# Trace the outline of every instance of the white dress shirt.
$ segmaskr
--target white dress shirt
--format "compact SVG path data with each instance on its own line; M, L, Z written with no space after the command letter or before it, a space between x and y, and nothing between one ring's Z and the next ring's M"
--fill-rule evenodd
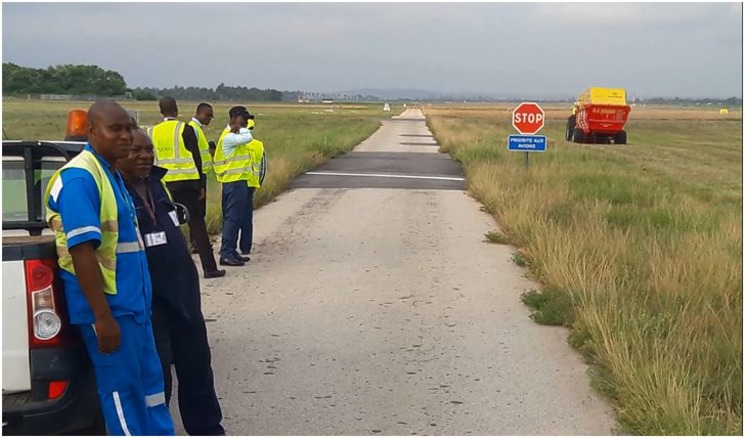
M223 142L222 147L224 156L227 157L232 153L237 146L250 143L253 139L250 130L246 128L240 128L239 133L229 133L223 138ZM226 128L230 129L230 125Z

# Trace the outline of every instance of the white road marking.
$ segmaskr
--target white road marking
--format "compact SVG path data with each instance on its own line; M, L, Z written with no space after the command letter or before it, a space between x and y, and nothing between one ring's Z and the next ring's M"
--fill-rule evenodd
M447 177L427 176L405 175L383 174L348 173L328 172L307 172L306 175L333 176L340 176L363 177L371 177L394 178L417 179L437 180L454 181L464 181L464 178L460 177Z

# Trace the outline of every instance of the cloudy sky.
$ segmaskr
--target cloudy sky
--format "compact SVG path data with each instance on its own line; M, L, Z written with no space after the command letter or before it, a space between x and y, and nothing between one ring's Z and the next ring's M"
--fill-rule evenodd
M3 3L2 8L2 61L38 68L64 63L94 64L121 72L130 86L215 86L220 83L280 89L325 92L364 89L422 89L440 92L470 92L537 97L571 96L587 86L625 87L632 96L742 97L742 6L738 3L476 3L466 4L444 3L88 3Z

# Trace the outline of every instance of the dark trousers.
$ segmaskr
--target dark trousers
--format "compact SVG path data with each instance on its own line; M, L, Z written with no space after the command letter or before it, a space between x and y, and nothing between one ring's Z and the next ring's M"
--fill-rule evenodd
M212 251L205 221L204 213L199 214L201 210L199 196L199 191L196 189L179 189L177 190L170 190L175 202L183 204L189 211L190 218L189 223L190 232L196 243L202 266L204 272L211 272L216 270L217 266L214 255Z
M253 199L255 191L255 187L248 187L247 197L247 201L244 215L240 230L240 235L239 246L242 253L246 255L251 254L253 235Z
M171 364L175 365L176 374L178 379L178 402L180 414L185 430L190 435L224 435L225 431L221 425L222 413L215 390L213 372L211 366L211 355L204 318L201 312L192 313L192 318L186 318L175 311L167 304L154 299L152 317L153 330L156 346L163 370L166 403L170 404L172 389Z
M224 183L222 184L222 210L223 218L222 239L220 252L220 256L227 259L239 257L237 249L239 233L245 220L249 189L246 180Z
M206 208L207 200L206 195L203 199L199 201L199 210L193 213L191 211L190 214L196 214L200 215L204 219L206 216ZM195 236L193 232L190 227L190 239L191 251L197 248L196 240ZM210 243L210 247L212 250L212 246Z

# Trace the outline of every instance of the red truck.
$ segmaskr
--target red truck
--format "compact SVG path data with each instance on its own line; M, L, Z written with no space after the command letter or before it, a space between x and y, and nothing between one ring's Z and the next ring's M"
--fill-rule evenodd
M568 119L565 140L577 143L627 144L627 134L624 128L632 107L626 104L625 89L618 89L593 87L581 92L573 108L573 113Z

